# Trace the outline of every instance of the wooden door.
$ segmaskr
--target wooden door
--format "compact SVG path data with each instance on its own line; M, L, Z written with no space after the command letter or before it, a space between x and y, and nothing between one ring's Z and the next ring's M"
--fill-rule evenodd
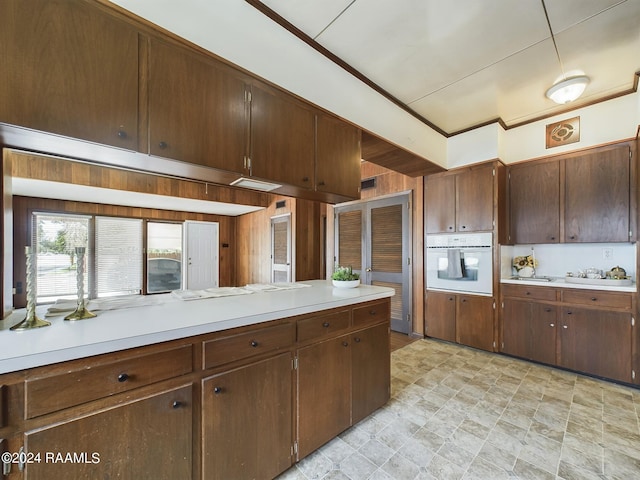
M315 180L314 174L315 164L315 112L283 93L265 86L254 83L251 88L251 175L268 180L309 189L313 188Z
M565 242L626 242L630 240L630 150L627 145L570 158L565 161L566 174L565 189Z
M493 231L494 191L494 165L486 165L456 174L456 214L456 228L458 232L481 231Z
M531 340L530 347L530 354L529 359L551 365L556 365L557 361L556 357L557 343L558 317L558 307L554 305L539 303L532 303L532 310L531 325L528 334Z
M352 424L359 422L371 413L386 404L390 397L390 348L389 325L385 323L355 333L351 335L352 357Z
M0 1L0 17L2 21L0 32L0 56L2 63L0 70L0 122L22 126L53 133L133 150L138 147L138 33L133 27L104 13L90 3L78 0Z
M456 305L456 341L461 344L489 351L494 351L494 319L493 298L470 295L458 295Z
M316 182L318 191L334 193L353 199L360 199L360 173L361 153L360 130L347 123L323 114L318 114L316 130Z
M206 166L247 174L245 158L248 154L248 129L249 121L245 99L245 81L238 75L234 75L231 70L187 49L153 39L150 44L149 81L149 146L151 154Z
M366 254L363 239L364 234L363 221L363 210L359 208L336 211L336 263L341 266L346 267L351 267L353 271L361 275L363 274L363 260Z
M350 426L351 422L351 358L350 335L346 335L303 348L298 350L297 388L298 406L298 459L303 458L330 440Z
M574 370L630 383L632 379L631 374L631 346L632 330L630 313L569 307L562 307L559 336L560 346L559 366Z
M206 378L202 382L202 477L209 480L248 479L272 479L291 465L292 427L292 361L290 352L286 352L271 358Z
M502 331L502 352L511 355L529 359L531 354L531 343L530 328L532 317L532 303L526 301L511 299L504 299L503 304Z
M560 238L560 164L557 160L525 166L517 166L510 169L509 176L510 237L510 241L516 244L531 243L558 243Z
M425 332L428 337L436 338L452 342L456 342L456 295L451 293L431 291L427 291L426 297L425 314Z
M456 227L455 214L456 210L455 203L455 188L456 186L455 175L445 175L443 176L426 176L425 181L424 203L425 215L425 229L426 233L454 233Z
M46 428L25 433L25 451L35 453L42 452L42 463L27 464L24 477L29 480L52 480L114 478L173 478L188 479L192 477L192 385L185 386L164 391L146 398L117 406L113 408ZM44 456L49 452L57 458L76 453L82 456L78 462L46 462Z

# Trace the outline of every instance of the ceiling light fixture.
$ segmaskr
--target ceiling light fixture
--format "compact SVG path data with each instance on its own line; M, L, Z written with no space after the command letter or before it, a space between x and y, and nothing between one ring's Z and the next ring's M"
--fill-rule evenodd
M561 80L555 82L546 92L546 96L550 99L559 104L566 104L574 101L581 96L590 80L587 76L580 72L580 74L569 76L566 75L553 32L544 0L541 1L546 18L551 37L556 53L562 74Z
M546 95L548 98L559 104L564 104L572 102L581 96L590 80L586 75L579 75L562 79L562 80L555 83L552 87L547 90Z

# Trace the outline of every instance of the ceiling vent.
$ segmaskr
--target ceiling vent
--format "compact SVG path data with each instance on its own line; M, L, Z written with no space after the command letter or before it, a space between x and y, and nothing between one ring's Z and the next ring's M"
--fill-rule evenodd
M361 181L361 190L371 189L376 187L376 176L372 178L366 179Z
M262 191L268 192L276 189L281 187L282 185L241 177L230 184L232 186L240 187L245 188Z

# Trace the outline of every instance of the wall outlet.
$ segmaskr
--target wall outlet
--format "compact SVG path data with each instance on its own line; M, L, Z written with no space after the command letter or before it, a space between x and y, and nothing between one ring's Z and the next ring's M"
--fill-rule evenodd
M612 259L613 257L613 248L609 247L606 247L602 249L603 260L604 259Z

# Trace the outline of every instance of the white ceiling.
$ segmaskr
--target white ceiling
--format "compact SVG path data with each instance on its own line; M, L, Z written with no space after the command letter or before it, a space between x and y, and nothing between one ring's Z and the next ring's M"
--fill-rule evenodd
M450 134L498 119L508 126L556 113L563 108L545 97L545 92L562 74L561 63L565 74L584 73L592 79L576 106L633 89L635 72L640 72L640 0L544 0L454 0L405 0L390 2L386 0L260 0L265 5L432 124ZM545 6L557 46L556 52L545 13Z
M499 119L507 127L565 111L567 107L555 105L544 93L562 74L561 61L565 74L583 72L592 79L584 94L573 106L577 107L634 89L635 72L640 72L640 0L510 0L260 0L264 4L410 109L441 133L452 134ZM354 91L353 79L317 58L320 54L252 6L240 0L110 0L123 7L267 79L376 133L391 130L390 123L400 125L389 134L411 150L429 153L437 141L415 125L380 103L361 85ZM545 5L557 45L556 52L545 13Z

